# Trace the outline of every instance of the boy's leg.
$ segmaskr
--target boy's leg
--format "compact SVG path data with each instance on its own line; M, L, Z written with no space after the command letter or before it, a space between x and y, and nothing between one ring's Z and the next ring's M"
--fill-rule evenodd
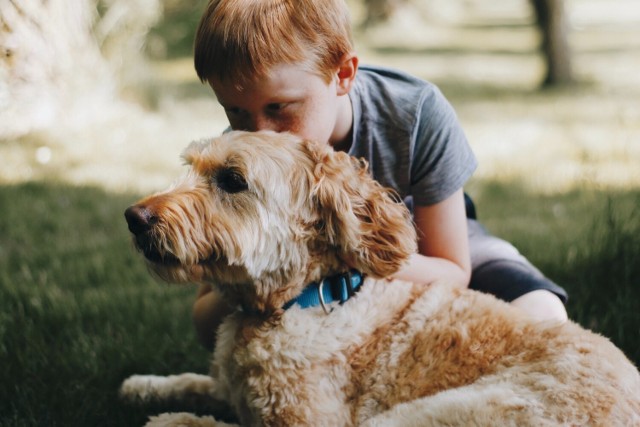
M511 301L511 305L518 307L529 314L536 320L557 320L563 322L568 319L567 312L563 302L556 294L546 290L536 290L525 294Z
M548 279L525 258L521 255L513 245L488 233L476 220L468 219L472 272L470 288L494 295L521 308L534 317L541 320L567 320L567 314L564 305L567 299L567 294L565 290Z

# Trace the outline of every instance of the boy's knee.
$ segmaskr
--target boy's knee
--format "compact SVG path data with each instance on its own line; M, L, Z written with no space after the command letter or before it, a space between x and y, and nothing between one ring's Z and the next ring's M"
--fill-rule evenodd
M519 308L536 320L545 321L557 321L563 323L568 320L568 316L564 304L558 296L551 292L543 289L539 289L525 294L512 301L511 304Z
M470 252L473 270L492 261L497 260L506 260L518 262L527 262L521 253L509 242L505 240L489 234L479 222L470 219L468 222Z

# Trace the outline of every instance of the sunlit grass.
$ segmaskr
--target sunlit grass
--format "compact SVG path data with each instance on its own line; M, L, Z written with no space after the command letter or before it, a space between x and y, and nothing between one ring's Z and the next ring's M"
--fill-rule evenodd
M439 84L455 108L481 165L475 176L482 180L510 182L516 180L532 190L550 193L582 188L640 188L640 79L639 30L635 20L640 19L640 9L627 0L613 4L595 0L569 2L575 25L570 29L578 84L563 90L538 91L544 68L537 48L538 38L527 3L513 0L495 7L483 2L433 6L409 1L421 14L410 14L413 24L401 20L366 32L356 31L355 42L363 63L372 63L399 68ZM114 191L147 191L163 188L180 170L179 152L192 140L219 134L228 123L210 88L197 80L191 57L192 30L205 2L199 1L196 6L167 2L166 17L151 33L149 49L158 39L167 45L165 55L156 55L148 65L148 74L138 87L128 89L124 97L132 102L98 119L92 127L68 129L61 126L0 143L0 156L4 161L0 173L0 183L53 179L77 185L94 185ZM356 0L351 1L357 19L362 13ZM624 25L617 27L611 24L624 17ZM49 156L37 156L41 149L48 150Z

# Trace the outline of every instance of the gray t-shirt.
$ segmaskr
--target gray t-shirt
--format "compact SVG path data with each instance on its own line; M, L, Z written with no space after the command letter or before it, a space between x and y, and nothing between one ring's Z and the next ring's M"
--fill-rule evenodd
M435 85L399 71L379 67L361 66L349 95L352 104L354 117L352 143L348 154L357 157L363 157L369 162L372 176L384 186L393 188L404 199L411 196L415 205L430 205L442 201L461 188L476 169L477 162L452 107Z

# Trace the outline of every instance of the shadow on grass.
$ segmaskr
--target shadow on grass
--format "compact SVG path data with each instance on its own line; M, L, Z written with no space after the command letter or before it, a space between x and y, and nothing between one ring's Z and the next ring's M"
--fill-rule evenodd
M133 373L171 374L187 371L206 373L209 355L196 342L190 318L194 289L168 286L154 280L131 245L122 212L137 196L111 194L99 189L40 183L0 187L0 424L16 426L109 426L142 425L148 416L173 408L124 405L116 396L121 381ZM640 360L639 332L640 322L640 290L638 286L640 250L640 191L622 193L576 192L554 196L529 195L519 187L484 183L474 187L480 218L491 230L511 241L549 276L567 288L570 294L569 310L571 318L612 338L637 365Z

